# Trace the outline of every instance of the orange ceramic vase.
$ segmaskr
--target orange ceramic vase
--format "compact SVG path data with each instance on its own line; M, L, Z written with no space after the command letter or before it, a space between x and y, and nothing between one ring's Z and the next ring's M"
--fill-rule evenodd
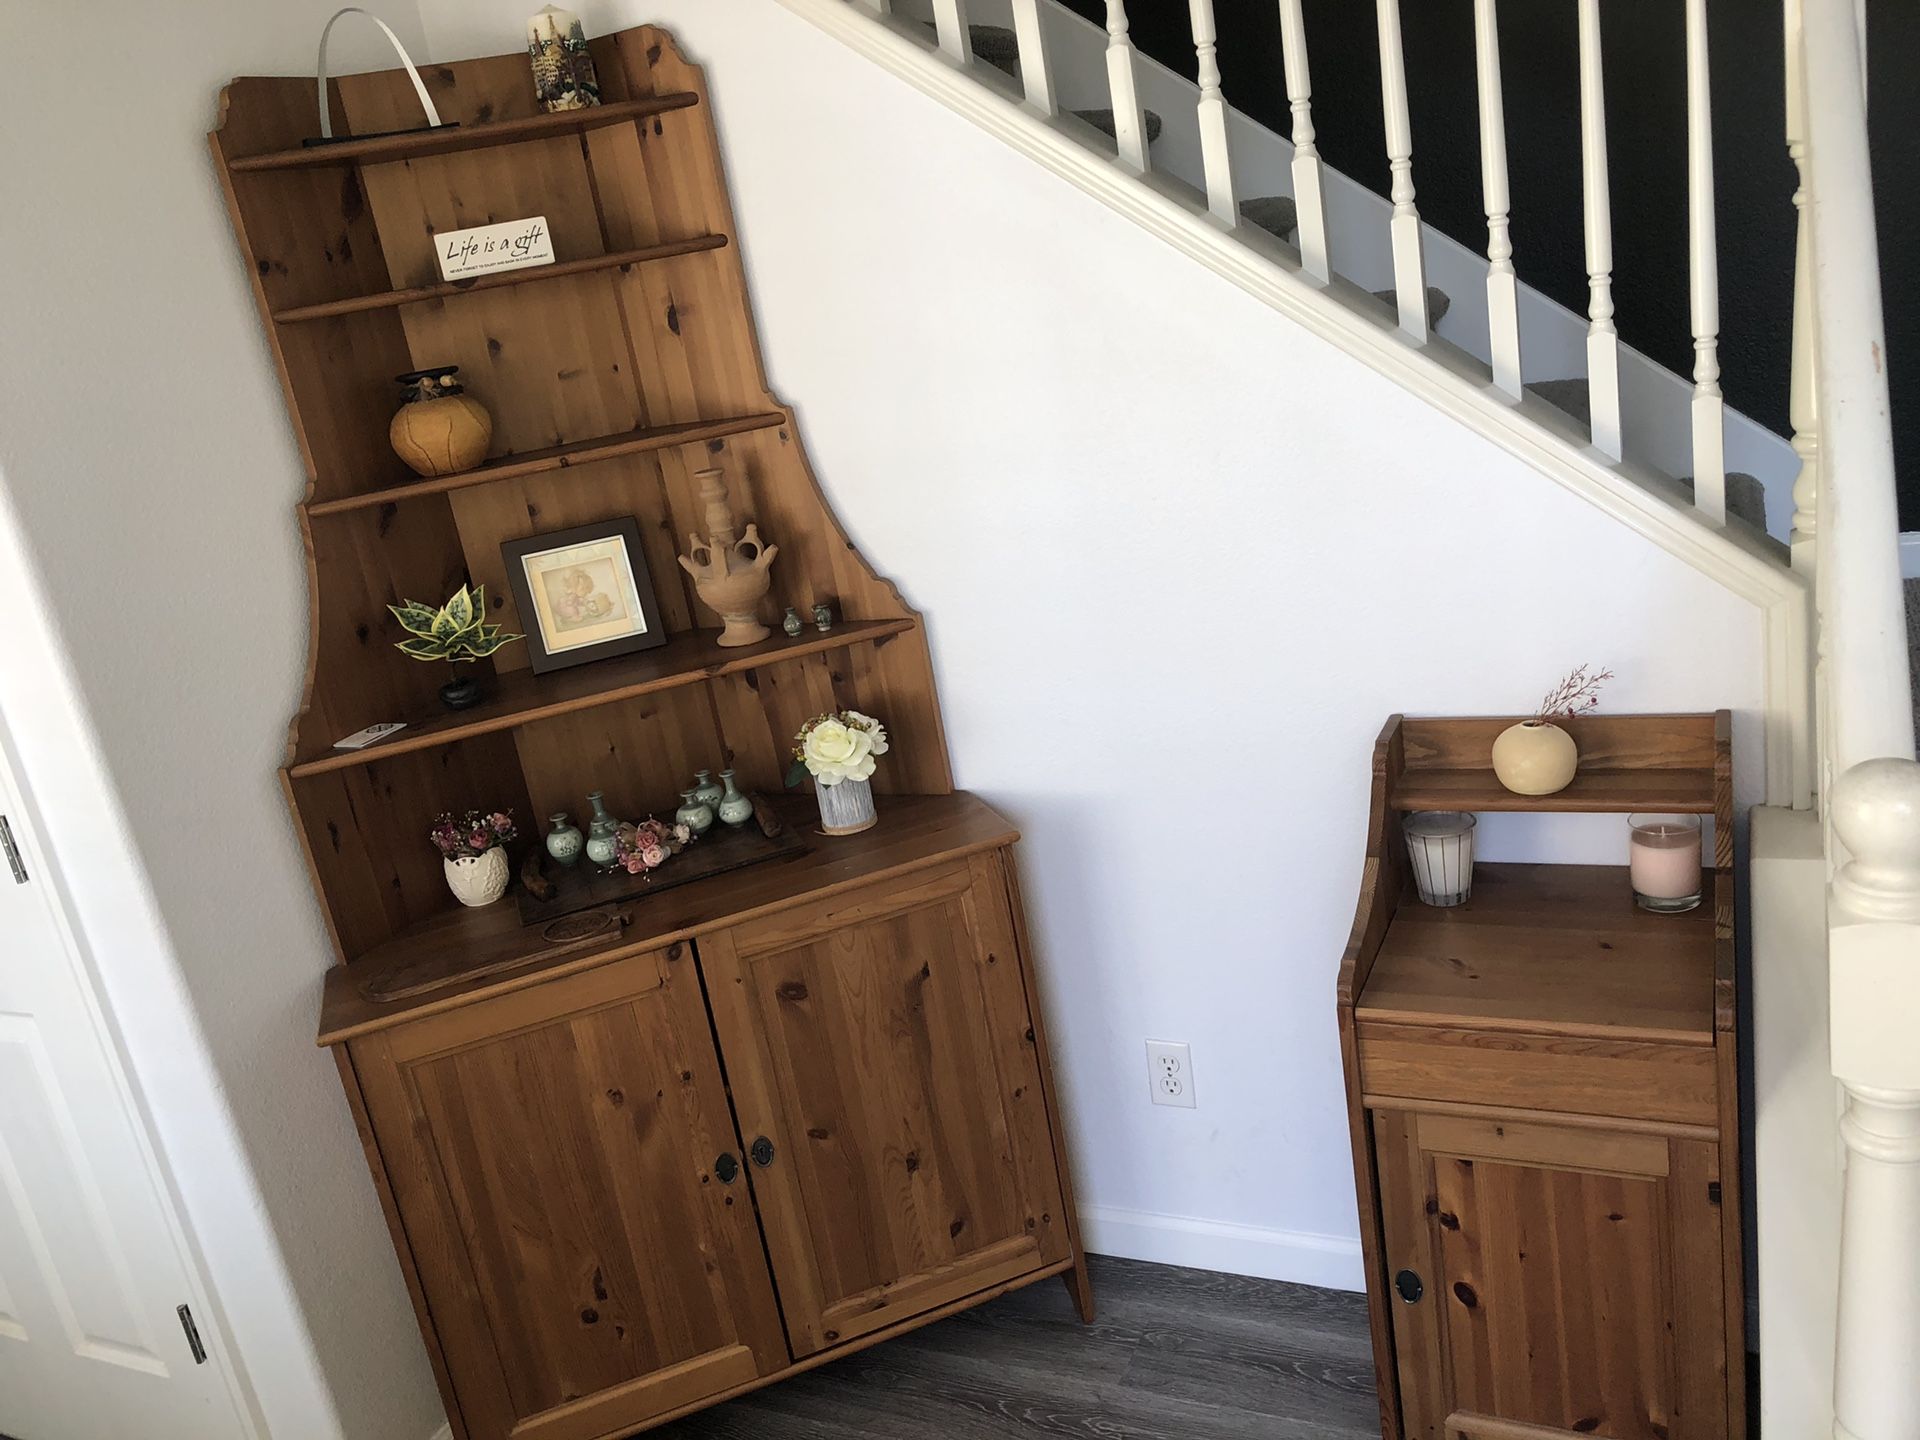
M476 467L485 459L492 437L491 414L456 381L457 365L413 372L396 378L407 388L406 402L395 414L390 425L390 442L397 455L416 473L426 478L462 473Z

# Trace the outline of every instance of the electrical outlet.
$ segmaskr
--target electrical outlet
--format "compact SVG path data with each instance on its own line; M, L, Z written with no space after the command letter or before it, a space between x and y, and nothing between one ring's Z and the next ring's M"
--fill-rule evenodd
M1151 1100L1156 1105L1189 1108L1196 1108L1190 1049L1186 1043L1153 1040L1146 1041L1149 1063Z

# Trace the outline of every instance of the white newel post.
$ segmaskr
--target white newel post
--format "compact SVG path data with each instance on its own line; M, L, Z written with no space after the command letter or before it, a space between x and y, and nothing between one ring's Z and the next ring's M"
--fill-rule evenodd
M1411 156L1411 128L1398 0L1376 0L1376 8L1387 146L1390 162L1393 211L1390 226L1400 330L1416 341L1424 343L1429 335L1422 225L1416 208Z
M1311 112L1311 80L1301 0L1280 0L1285 80L1292 118L1292 141L1294 152L1291 169L1296 209L1297 236L1304 270L1323 283L1331 279L1322 169Z
M972 62L972 47L966 0L933 0L933 7L940 49L954 60L964 65Z
M1622 431L1617 328L1613 319L1611 221L1599 0L1578 0L1581 129L1586 263L1590 288L1587 351L1592 443L1614 461L1622 457Z
M1483 186L1488 227L1488 271L1487 290L1492 371L1495 387L1516 400L1521 396L1523 383L1517 298L1517 281L1510 232L1510 198L1496 6L1496 0L1475 0L1474 10Z
M1132 44L1124 0L1107 0L1107 26L1109 38L1106 56L1118 154L1123 165L1143 174L1148 168L1148 149L1144 116L1137 88L1134 48Z
M1212 0L1189 0L1191 26L1195 45L1200 96L1197 109L1209 210L1215 218L1231 228L1240 222L1231 166L1227 110L1218 60L1217 31Z
M1057 110L1051 61L1046 45L1039 0L1012 0L1016 38L1026 104L1040 114L1051 117Z
M1707 518L1721 523L1726 516L1724 414L1718 353L1719 309L1716 218L1714 196L1707 0L1687 0L1688 141L1691 310L1695 357L1692 414L1695 507Z
M1920 1433L1920 1042L1914 1027L1920 1012L1920 765L1907 758L1883 758L1858 763L1838 778L1829 797L1833 830L1850 858L1834 874L1830 900L1831 1045L1835 1072L1847 1094L1841 1130L1847 1151L1841 1240L1835 1381L1835 1434L1842 1440L1909 1440Z

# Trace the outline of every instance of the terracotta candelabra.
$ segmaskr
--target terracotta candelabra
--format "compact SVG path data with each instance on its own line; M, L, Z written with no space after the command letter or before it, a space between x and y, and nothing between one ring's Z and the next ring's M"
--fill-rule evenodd
M767 639L771 630L758 619L756 608L770 587L769 567L779 547L762 543L755 525L749 523L743 535L738 532L721 469L711 468L697 472L709 535L707 541L689 534L689 554L678 556L679 563L692 577L701 600L720 615L726 624L717 642L723 648L750 645Z

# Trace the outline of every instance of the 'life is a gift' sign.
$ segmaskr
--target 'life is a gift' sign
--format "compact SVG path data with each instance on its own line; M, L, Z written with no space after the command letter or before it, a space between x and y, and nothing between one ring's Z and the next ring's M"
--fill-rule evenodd
M434 235L443 280L451 282L509 270L547 265L555 260L545 216L539 216Z

